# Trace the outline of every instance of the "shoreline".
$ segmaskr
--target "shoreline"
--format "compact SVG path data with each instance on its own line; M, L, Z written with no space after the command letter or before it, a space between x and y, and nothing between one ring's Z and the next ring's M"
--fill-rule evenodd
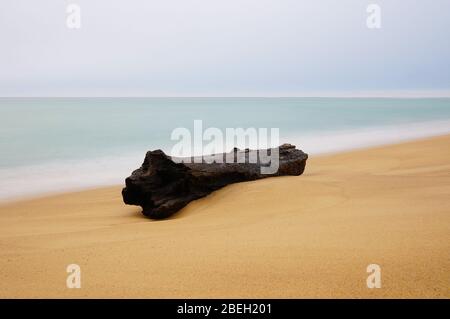
M73 192L6 203L0 207L0 297L15 298L80 298L134 297L139 298L365 298L449 298L450 202L448 195L450 188L450 135L331 155L312 156L308 161L304 175L297 177L279 177L230 185L190 204L168 220L154 221L142 217L139 207L123 205L119 186ZM82 271L82 289L69 289L65 287L67 264L78 263ZM380 264L382 272L382 289L366 288L367 264Z
M23 202L38 200L66 195L105 190L112 189L116 189L125 187L125 184L113 183L106 183L97 185L76 187L65 190L57 191L50 191L28 195L24 195L3 199L0 198L0 207ZM400 146L404 144L424 142L449 136L450 138L450 134L443 134L420 137L419 138L403 140L395 142L388 142L381 144L377 144L365 147L355 147L338 151L325 152L312 155L309 154L308 162L311 158L318 159L327 158L332 156L345 155L351 153L368 151L390 147ZM130 169L130 173L140 165L140 163L134 168ZM124 182L125 177L123 179Z
M130 154L126 156L107 156L76 160L67 160L59 162L18 167L0 168L0 206L6 203L67 193L113 186L123 183L126 177L135 169L141 165L146 151ZM301 138L296 135L291 135L280 140L280 144L287 143L293 144L313 157L328 156L361 150L423 140L450 134L450 120L434 120L436 121L416 122L393 125L346 130L332 131L324 133L305 133ZM164 152L169 153L168 147L163 147ZM26 180L22 176L27 176ZM15 187L10 187L11 183Z

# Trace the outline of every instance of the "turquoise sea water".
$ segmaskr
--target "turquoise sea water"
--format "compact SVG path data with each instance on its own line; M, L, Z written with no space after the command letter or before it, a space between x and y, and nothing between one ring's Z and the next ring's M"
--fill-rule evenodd
M281 141L300 143L299 147L310 153L317 153L374 144L390 143L402 136L406 138L440 134L450 132L450 99L330 98L22 98L0 98L0 198L43 190L71 189L76 186L84 186L118 182L139 165L146 151L150 149L161 148L168 151L174 143L170 139L171 131L178 127L193 128L193 120L202 119L204 127L230 128L245 128L254 127L279 128ZM61 176L60 172L66 172L66 177Z

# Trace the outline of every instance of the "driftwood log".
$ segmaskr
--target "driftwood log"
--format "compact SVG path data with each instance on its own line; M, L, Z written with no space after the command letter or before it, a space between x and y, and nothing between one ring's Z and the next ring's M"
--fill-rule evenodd
M224 159L223 163L210 163L212 156L200 158L187 158L191 163L181 163L181 158L172 158L160 150L148 151L142 166L133 172L125 181L126 186L122 191L123 200L127 204L141 206L143 215L155 219L167 218L194 200L205 196L216 190L233 183L256 180L268 177L288 175L300 176L304 171L308 155L290 144L283 144L279 148L257 151L241 150L235 149L229 153L218 154L214 155L216 159L220 156ZM278 152L278 170L271 174L262 174L262 168L270 165L264 160L262 155L272 155L274 150ZM224 160L229 156L235 160L232 162ZM256 156L256 160L249 160L252 153Z

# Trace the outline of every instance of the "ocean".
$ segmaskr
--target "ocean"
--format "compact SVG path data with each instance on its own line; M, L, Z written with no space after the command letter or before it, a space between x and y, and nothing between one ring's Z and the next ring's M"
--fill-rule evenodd
M172 131L179 126L193 130L194 120L203 120L203 127L230 128L279 128L280 143L289 142L313 156L317 155L398 142L425 137L450 133L450 98L407 99L403 98L0 98L0 200L109 185L121 184L128 175L142 163L146 150L161 149L169 153L175 142L170 139Z

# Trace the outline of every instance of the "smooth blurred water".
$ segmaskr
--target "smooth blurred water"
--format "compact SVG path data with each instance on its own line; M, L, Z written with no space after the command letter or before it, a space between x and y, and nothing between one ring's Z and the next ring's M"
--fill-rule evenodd
M75 185L93 185L105 183L116 183L139 165L147 150L161 148L168 152L174 143L170 139L171 131L179 126L192 129L195 118L203 120L204 127L231 128L263 127L280 129L281 141L301 142L299 146L309 153L364 146L365 142L382 144L397 140L397 135L410 134L409 130L422 131L418 136L450 132L450 99L330 98L22 98L0 98L0 181L0 196L13 193L20 194L24 188L35 189L34 184L48 185L42 189L68 189ZM21 184L17 177L21 175L25 183ZM73 173L61 176L62 171Z

